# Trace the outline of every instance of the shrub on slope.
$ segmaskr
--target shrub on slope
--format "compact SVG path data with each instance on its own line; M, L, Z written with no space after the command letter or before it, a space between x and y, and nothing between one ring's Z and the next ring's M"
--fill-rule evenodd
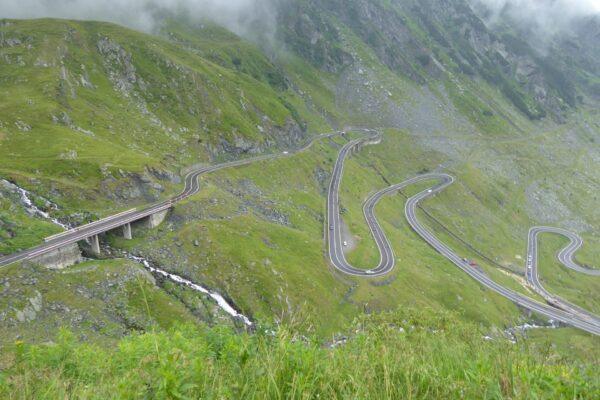
M513 344L505 339L486 340L478 327L462 321L453 314L425 311L400 311L368 317L354 323L350 340L331 348L311 339L295 335L285 328L279 328L274 335L263 329L254 334L238 334L227 328L180 327L167 332L151 333L125 338L115 349L102 349L90 344L78 344L66 332L58 343L44 346L16 345L16 356L11 367L2 374L0 394L5 398L242 398L394 398L592 398L600 392L600 383L593 371L556 356L550 348L533 347L526 339Z

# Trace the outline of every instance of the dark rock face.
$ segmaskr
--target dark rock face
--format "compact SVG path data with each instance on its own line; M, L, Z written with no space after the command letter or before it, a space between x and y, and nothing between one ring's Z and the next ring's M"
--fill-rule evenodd
M291 149L297 147L307 140L307 132L295 120L288 118L284 126L279 126L273 123L267 116L263 116L262 120L262 124L257 127L262 136L262 140L258 141L254 139L247 138L241 135L236 135L232 138L220 137L216 145L209 145L208 149L213 159L235 159L245 155L259 154L273 148Z
M324 71L339 73L360 61L358 54L350 54L344 45L347 30L362 40L389 69L420 84L438 78L442 69L482 78L494 85L519 109L531 119L540 119L548 114L560 122L569 108L575 107L582 99L576 94L580 89L593 98L600 97L600 86L577 79L572 73L567 73L569 60L576 60L579 66L597 76L600 69L599 47L600 29L597 19L584 20L573 36L559 40L547 55L529 45L525 32L502 30L487 26L473 10L467 0L409 0L386 2L378 0L314 0L283 6L280 18L280 35L285 44Z
M153 167L149 167L148 172L156 178L163 181L167 181L176 184L180 184L181 182L181 177L171 171L165 170L161 170Z
M136 69L132 61L132 57L122 46L108 38L103 37L98 40L97 45L98 51L104 58L104 62L110 74L110 77L117 89L125 94L129 93L133 88L136 83L143 87L143 82L136 74Z
M319 166L319 167L315 168L314 173L315 180L318 182L320 189L321 193L324 195L327 193L330 179L331 177L331 173L325 170Z
M150 175L144 174L140 174L132 173L118 179L111 176L101 182L99 191L105 195L110 199L117 201L124 202L142 199L147 202L158 201L160 193L164 191L163 186L151 179Z
M402 16L387 9L381 3L366 1L343 2L338 0L329 2L329 12L339 12L341 20L348 26L366 43L371 47L381 62L391 69L407 76L418 83L424 83L424 79L413 66L414 61L419 57L424 60L429 57L428 53L414 37Z
M558 37L553 47L550 51L550 58L554 60L561 60L556 62L563 70L570 68L574 65L586 74L579 73L574 76L568 75L570 77L576 79L579 89L596 101L600 101L600 83L590 77L600 77L600 16L582 18L575 26L573 35L567 35ZM576 100L580 101L581 97Z
M281 15L281 31L283 41L290 46L304 58L328 72L339 72L343 67L352 63L353 57L339 46L340 37L336 28L325 18L320 13L317 6L309 3L304 10L300 4L291 3L282 9Z

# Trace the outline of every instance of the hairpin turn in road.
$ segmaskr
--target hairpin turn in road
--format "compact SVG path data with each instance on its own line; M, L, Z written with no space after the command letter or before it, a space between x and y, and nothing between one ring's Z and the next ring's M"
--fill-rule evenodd
M378 222L374 212L375 206L384 196L393 194L406 186L423 181L436 180L438 183L408 199L405 206L405 216L412 229L434 249L482 285L509 299L518 305L547 317L595 334L600 336L600 320L595 315L547 293L550 305L540 303L526 296L504 287L494 281L478 268L474 268L468 261L458 255L420 223L416 215L417 206L424 200L442 191L454 182L454 177L444 173L433 173L421 175L378 191L367 199L363 206L364 216L380 254L380 262L372 269L358 268L350 265L344 256L339 199L339 192L345 160L353 150L367 144L380 142L382 137L380 133L369 130L367 136L352 141L343 146L335 163L327 197L328 251L330 261L337 270L349 275L367 277L377 277L387 274L394 268L395 258L389 240ZM560 262L572 269L579 271L585 270L590 274L597 274L596 270L585 269L573 262L572 255L583 244L579 237L567 231L555 229L552 231L566 235L572 240L571 244L561 251L558 256ZM529 254L537 254L537 247L531 243L538 243L533 238L543 229L547 231L552 228L534 228L530 234ZM528 279L534 287L542 288L537 279L537 268L532 273L528 273ZM537 255L534 263L528 264L537 266Z

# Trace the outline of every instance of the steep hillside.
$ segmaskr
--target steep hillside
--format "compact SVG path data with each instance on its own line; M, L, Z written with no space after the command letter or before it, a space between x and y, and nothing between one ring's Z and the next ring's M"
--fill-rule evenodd
M86 217L72 215L82 211L106 214L114 210L155 200L169 192L179 183L179 168L186 166L267 151L272 148L292 146L306 138L309 128L313 131L326 126L315 112L311 112L287 85L284 76L256 48L220 28L209 28L196 33L197 42L187 43L184 36L171 35L171 41L139 33L109 24L50 20L3 21L0 29L1 87L4 99L0 106L0 163L2 176L45 196L60 207L53 215L79 222ZM195 44L219 42L206 52L196 49ZM8 247L0 251L7 252L16 248Z
M106 23L55 20L3 21L0 27L0 88L5 95L0 103L0 177L26 189L35 206L64 222L77 223L164 198L181 188L181 169L198 163L214 163L261 153L289 151L311 135L350 126L379 127L384 134L382 144L366 147L348 160L340 192L350 262L374 266L379 256L362 217L362 201L378 189L431 170L455 175L457 184L424 204L420 216L436 234L465 257L476 260L486 275L516 291L537 298L524 281L526 234L532 225L545 224L567 228L581 235L586 243L576 257L584 264L597 267L600 253L598 188L600 184L600 117L590 85L599 80L597 72L583 57L565 65L570 53L561 45L543 57L524 40L520 31L506 27L490 28L462 1L299 0L280 4L275 48L266 43L253 44L211 23L169 16L151 36ZM327 337L344 330L357 316L397 309L398 305L458 311L458 318L477 325L482 334L499 333L525 323L549 323L480 286L430 248L410 228L403 215L405 198L421 189L417 186L383 200L376 210L396 255L396 268L386 278L356 279L333 272L324 254L325 193L340 146L359 134L348 128L348 135L323 140L298 155L220 171L202 178L200 192L175 206L159 229L136 229L132 242L111 234L102 237L103 245L114 249L107 258L122 257L121 250L144 257L160 268L222 293L237 309L257 322L292 324L297 331ZM151 281L139 263L119 258L92 261L57 272L27 263L4 270L0 319L5 343L21 338L40 341L56 339L58 325L68 327L81 337L116 339L130 332L166 328L185 320L219 325L226 318L207 298L163 280ZM17 186L3 181L0 190L0 253L6 254L40 241L60 229L26 205ZM600 312L599 279L566 271L552 260L562 240L543 236L541 277L550 290L593 312ZM533 343L551 338L565 355L574 347L569 329L532 332ZM585 57L594 58L592 25L573 40L590 50ZM582 333L575 339L597 359L595 339Z
M254 399L277 398L326 398L330 399L361 398L394 399L409 397L417 399L448 398L594 398L600 389L593 367L579 366L579 361L588 359L589 347L578 344L567 358L548 345L531 345L526 341L511 343L506 340L495 342L483 339L476 325L463 322L456 315L425 310L405 310L361 319L351 326L352 334L325 347L319 339L303 337L284 327L251 335L234 333L230 329L187 326L130 337L121 341L118 347L110 348L78 343L69 334L63 334L55 345L31 346L20 342L16 344L16 357L0 375L0 394L10 399L15 393L28 398L118 398L122 399L153 398L235 398ZM576 344L577 335L574 331L571 341Z
M338 71L355 64L361 57L360 53L340 45L350 31L376 54L377 60L392 71L422 85L449 73L464 75L472 79L480 78L499 90L517 108L531 119L540 119L548 114L558 120L564 120L567 111L585 102L587 96L598 97L594 90L590 90L589 83L594 84L597 73L598 52L594 52L598 22L595 18L581 24L575 37L562 38L551 53L532 47L526 39L528 33L515 28L514 24L497 29L489 29L465 0L454 1L438 0L417 1L409 0L400 1L334 0L318 1L305 0L283 4L281 35L292 48L314 64L328 71Z

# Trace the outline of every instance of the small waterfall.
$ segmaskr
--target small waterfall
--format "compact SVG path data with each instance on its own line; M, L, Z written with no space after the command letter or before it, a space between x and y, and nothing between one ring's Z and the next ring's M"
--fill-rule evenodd
M211 291L201 286L179 276L162 270L151 265L149 261L141 257L131 255L131 254L124 253L127 258L135 261L143 265L149 271L160 275L172 281L190 288L198 292L209 295L218 305L225 312L233 317L241 320L245 325L249 327L253 325L249 318L242 314L237 312L220 294Z
M560 327L560 323L551 319L544 325L538 325L534 322L530 323L525 323L521 325L510 327L504 330L504 334L508 337L511 343L517 343L517 336L525 334L528 330L543 329L555 329ZM484 340L493 340L493 338L489 336L484 336Z
M249 318L242 314L237 312L226 300L223 296L216 292L213 292L201 286L179 276L162 270L151 265L146 259L123 252L126 258L133 260L141 264L148 270L153 273L158 274L168 279L181 285L184 285L196 291L210 296L218 305L225 312L233 317L242 321L245 325L249 327L254 325ZM19 193L23 205L31 215L35 215L48 220L61 227L65 230L70 230L69 226L52 217L46 212L38 208L32 201L30 197L30 193L26 190L7 181L4 182Z
M64 224L57 219L52 217L46 212L40 209L34 204L30 198L30 193L26 190L16 185L10 183L6 181L10 186L14 187L19 194L23 205L26 209L31 215L35 215L44 219L46 219L59 226L66 230L70 229L69 225Z

